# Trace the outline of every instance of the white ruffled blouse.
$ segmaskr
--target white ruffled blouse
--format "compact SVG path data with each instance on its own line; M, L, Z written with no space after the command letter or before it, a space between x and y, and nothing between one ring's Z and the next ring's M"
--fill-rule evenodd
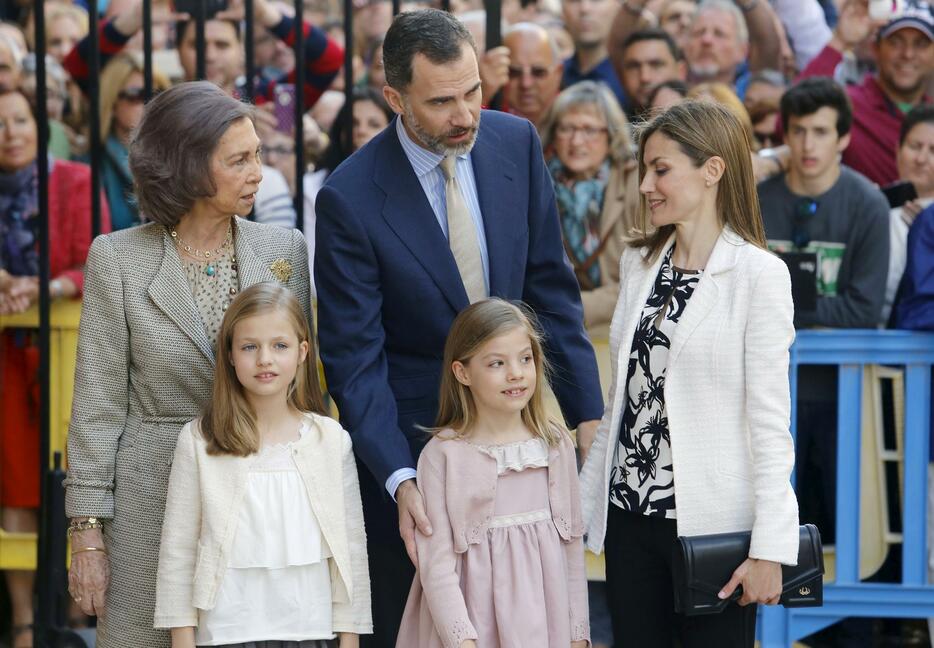
M294 461L295 442L264 448L258 452L249 469L247 486L238 516L237 527L226 572L219 589L214 609L200 611L195 643L207 646L257 641L295 641L333 638L330 576L328 562L331 553L324 539L310 503L308 494ZM307 419L301 428L300 439L308 433Z
M536 437L528 440L504 444L492 445L475 444L478 449L495 459L497 464L497 474L501 475L510 471L519 472L527 468L540 467L548 467L549 447L543 439Z

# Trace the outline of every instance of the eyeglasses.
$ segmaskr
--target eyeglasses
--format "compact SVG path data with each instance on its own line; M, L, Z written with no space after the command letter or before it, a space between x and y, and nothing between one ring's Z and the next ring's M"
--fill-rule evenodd
M290 155L294 154L295 150L294 147L290 147L283 145L279 146L274 146L264 147L262 150L264 154L268 156L270 154L283 156Z
M594 140L602 134L608 133L607 127L580 126L576 126L564 124L558 124L555 129L555 134L558 138L571 140L576 133L580 133L582 137L587 140Z
M510 65L508 68L508 75L510 79L521 79L527 71L535 80L542 80L548 77L552 70L553 69L542 66L524 66Z
M811 241L811 236L809 228L809 223L811 219L817 212L819 205L818 201L812 198L806 197L800 199L795 203L792 230L792 243L796 249L801 250L807 247Z

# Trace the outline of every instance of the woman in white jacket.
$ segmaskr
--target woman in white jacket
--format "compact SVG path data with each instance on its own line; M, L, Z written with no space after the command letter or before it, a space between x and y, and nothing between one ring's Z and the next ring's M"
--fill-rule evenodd
M583 510L589 548L597 553L605 546L609 603L616 639L624 646L672 646L677 638L683 647L753 647L757 603L777 603L781 592L781 565L797 561L798 523L796 499L789 480L795 457L790 432L789 349L794 337L792 296L787 266L767 250L745 132L732 114L713 103L688 101L657 116L642 130L639 153L641 193L656 232L630 244L621 257L620 292L611 327L611 355L614 376L604 417L582 472ZM743 597L719 615L685 617L674 613L671 565L675 538L752 529L750 553L720 594L725 599L741 584Z

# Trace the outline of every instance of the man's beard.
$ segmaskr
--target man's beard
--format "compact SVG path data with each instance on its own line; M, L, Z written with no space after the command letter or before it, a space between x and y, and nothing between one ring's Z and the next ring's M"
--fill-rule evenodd
M453 129L440 136L433 135L421 126L414 114L408 102L404 102L405 113L404 117L405 122L415 135L420 144L433 153L444 156L459 156L470 152L476 140L481 118L478 113L476 122L473 127ZM470 133L468 140L456 146L451 147L445 144L445 138L463 135L468 132Z
M692 78L702 81L711 81L716 79L721 73L721 66L715 63L706 63L702 64L688 65Z

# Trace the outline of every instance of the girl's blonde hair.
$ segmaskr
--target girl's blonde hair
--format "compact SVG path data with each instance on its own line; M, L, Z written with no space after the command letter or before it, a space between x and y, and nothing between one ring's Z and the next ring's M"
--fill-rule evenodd
M308 352L305 359L299 366L289 392L288 401L291 406L302 412L326 413L316 368L316 348L307 319L298 301L290 290L276 283L266 282L248 287L234 299L225 313L218 337L215 372L212 397L204 409L201 421L201 432L206 441L208 454L230 454L238 456L247 456L258 451L260 444L255 412L246 397L231 360L233 338L236 325L247 318L279 311L287 315L298 339L298 343L308 342Z
M639 159L640 183L646 174L645 153L646 142L652 134L660 133L675 142L697 169L712 157L720 157L724 162L725 169L717 188L716 207L721 225L729 225L743 240L766 250L766 240L751 161L749 138L741 123L729 109L710 101L685 100L658 114L639 131ZM649 252L645 260L649 265L658 257L674 230L675 225L665 225L652 232L648 225L646 199L642 193L641 218L642 236L629 242L632 247L647 247Z
M531 433L553 446L557 445L565 433L562 426L547 416L542 395L547 384L547 362L543 355L542 334L533 316L528 310L501 299L493 298L474 303L459 314L453 323L445 344L438 413L434 427L429 431L436 433L446 429L453 429L460 437L475 424L477 416L476 406L469 388L458 381L454 374L453 365L455 361L467 365L481 346L490 340L519 328L527 333L530 341L536 374L536 387L529 401L521 413L522 420Z

